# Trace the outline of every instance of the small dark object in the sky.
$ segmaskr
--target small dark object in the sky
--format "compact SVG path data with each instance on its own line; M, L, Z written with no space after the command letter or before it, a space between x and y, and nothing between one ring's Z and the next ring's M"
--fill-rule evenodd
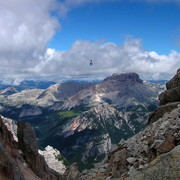
M91 59L89 65L93 65L93 61Z

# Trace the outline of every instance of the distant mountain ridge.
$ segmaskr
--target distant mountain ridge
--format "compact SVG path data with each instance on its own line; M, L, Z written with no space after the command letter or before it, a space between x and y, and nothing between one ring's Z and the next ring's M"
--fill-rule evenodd
M27 89L45 89L54 84L56 84L56 82L52 81L39 81L27 80L23 80L25 81L21 81L17 86L15 82L15 84L11 83L7 84L3 83L3 81L0 81L0 90L2 90L8 88L14 88L18 90L19 91Z
M158 84L156 83L160 84L164 84L168 82L168 80L146 80L151 83L155 83Z
M60 84L56 84L52 85L46 89L45 90L41 89L28 89L20 91L19 91L14 88L9 88L0 91L0 104L7 107L8 108L14 107L22 109L21 107L23 106L27 109L28 107L36 109L37 108L48 108L50 109L57 106L56 105L58 102L58 106L64 103L67 99L81 90L88 87L92 85L91 83L82 84L77 82L72 81L68 81Z

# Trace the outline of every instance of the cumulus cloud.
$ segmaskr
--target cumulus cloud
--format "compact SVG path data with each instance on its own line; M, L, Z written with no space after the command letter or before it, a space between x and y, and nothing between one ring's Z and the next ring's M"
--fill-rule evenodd
M91 2L98 3L112 0L66 0L62 1L52 0L0 0L0 60L1 64L0 69L0 75L1 79L5 78L9 80L14 78L18 81L23 79L36 78L46 79L48 78L56 80L62 78L70 78L74 77L81 78L101 78L112 73L129 72L136 72L142 74L149 74L148 78L162 78L162 76L167 75L167 77L175 72L175 70L179 65L180 54L173 50L169 55L160 55L155 52L149 52L142 49L141 44L141 40L137 39L126 40L122 45L117 45L113 43L82 41L76 41L68 51L57 51L53 49L46 49L46 45L60 28L60 22L54 14L60 13L59 14L64 15L72 8ZM91 67L88 63L91 58L94 64Z
M156 79L170 76L175 73L176 69L179 65L180 54L175 51L171 51L170 55L160 55L152 51L150 52L142 49L141 45L142 43L140 39L131 39L126 41L121 45L117 45L111 42L105 43L100 42L80 41L76 41L73 45L71 49L67 51L56 51L52 49L48 49L45 54L41 58L41 62L34 68L32 70L33 73L37 73L48 74L54 76L60 75L67 76L86 76L97 75L95 76L109 75L114 73L129 72L136 72L142 75L147 74L150 76L146 77L150 79L152 78ZM92 59L94 64L91 67L89 64L89 59Z
M55 9L54 4L57 3L53 0L12 0L14 1L9 0L3 1L5 0L0 0L0 52L1 56L0 57L1 67L3 67L5 72L10 67L10 69L21 67L24 68L31 67L36 64L37 58L40 54L44 53L47 42L52 38L56 31L60 26L60 25L57 19L51 15L52 11Z
M46 52L46 46L49 40L51 40L55 33L60 30L60 23L58 19L57 14L61 15L65 15L70 9L84 4L90 2L101 2L98 0L36 0L0 0L0 60L1 64L0 71L1 79L5 76L21 76L22 73L27 76L36 65L42 62L40 57ZM104 1L109 1L111 0L102 0Z

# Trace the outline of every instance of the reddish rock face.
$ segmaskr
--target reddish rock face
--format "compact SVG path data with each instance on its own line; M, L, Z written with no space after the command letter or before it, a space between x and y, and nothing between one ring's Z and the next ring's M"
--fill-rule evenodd
M18 154L17 145L13 138L12 134L8 131L7 127L4 125L2 117L0 115L0 179L6 180L18 178L24 180L24 177L22 171L21 171L17 161L18 157Z
M37 142L35 133L34 131L28 123L23 123L22 121L18 121L18 143L20 148L24 154L26 160L28 164L35 174L43 180L61 180L62 176L53 170L49 168L43 156L41 156L38 152Z
M61 180L62 176L48 167L44 159L45 158L38 154L38 150L37 145L35 133L29 124L24 124L23 122L19 122L18 131L18 143L15 141L12 134L7 128L3 121L2 117L0 115L0 180L55 180Z
M163 143L162 141L162 145L161 143L157 149L157 153L160 154L168 152L175 147L175 144L174 139L169 139L165 140Z
M121 150L116 152L113 154L112 155L110 158L110 164L111 162L112 166L110 166L108 171L115 177L119 177L121 173L122 174L126 172L128 168L127 165L127 160L126 162L127 156L127 149L125 148Z

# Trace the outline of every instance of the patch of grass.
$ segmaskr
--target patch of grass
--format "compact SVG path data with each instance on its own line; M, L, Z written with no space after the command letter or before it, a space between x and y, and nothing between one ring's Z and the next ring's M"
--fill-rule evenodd
M75 117L81 114L79 112L71 111L62 111L58 113L61 117L66 118L70 118Z
M70 164L68 160L63 156L61 155L57 155L55 158L59 161L63 161L63 163L66 167L69 166L70 166Z

